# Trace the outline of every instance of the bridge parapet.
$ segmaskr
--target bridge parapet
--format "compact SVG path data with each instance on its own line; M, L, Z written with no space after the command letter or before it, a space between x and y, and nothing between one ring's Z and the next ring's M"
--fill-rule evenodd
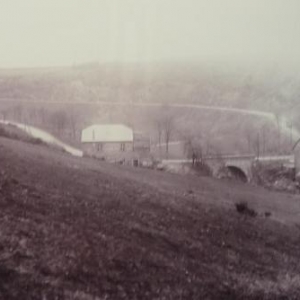
M225 170L232 174L235 177L246 179L245 181L251 181L253 178L253 166L258 162L264 163L275 162L279 162L291 167L295 167L295 159L294 155L268 156L261 157L257 157L254 155L222 155L218 156L207 156L203 158L203 160L211 170L212 174L218 178L220 171ZM170 165L175 165L179 164L186 165L193 165L193 159L175 159L173 160L163 160L161 164Z

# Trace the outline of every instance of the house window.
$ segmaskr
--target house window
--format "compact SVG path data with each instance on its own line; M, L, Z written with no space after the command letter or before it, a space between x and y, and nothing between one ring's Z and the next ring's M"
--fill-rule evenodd
M125 150L125 143L121 143L120 148L120 149L123 153Z

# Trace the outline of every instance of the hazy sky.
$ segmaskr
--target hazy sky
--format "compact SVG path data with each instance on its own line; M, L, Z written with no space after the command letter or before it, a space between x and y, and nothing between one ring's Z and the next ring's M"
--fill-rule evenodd
M296 64L300 66L300 0L0 0L0 67L22 67L60 65L68 65L91 61L167 61L177 60L216 61L221 60L236 61L265 61Z

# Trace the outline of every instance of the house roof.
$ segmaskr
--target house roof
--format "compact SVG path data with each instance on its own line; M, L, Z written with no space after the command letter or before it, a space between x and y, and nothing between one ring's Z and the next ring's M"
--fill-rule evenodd
M82 143L91 142L133 142L133 133L132 129L124 125L120 124L96 124L91 126L90 126L82 130L81 141Z

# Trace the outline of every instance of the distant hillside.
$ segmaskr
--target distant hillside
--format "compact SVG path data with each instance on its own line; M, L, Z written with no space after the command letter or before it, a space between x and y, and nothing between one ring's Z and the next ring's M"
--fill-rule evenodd
M151 65L147 66L137 65L115 65L111 64L103 65L94 64L75 67L14 70L0 70L0 98L21 99L19 100L32 99L42 101L48 100L65 101L83 100L90 101L96 101L100 99L110 101L152 101L169 103L174 102L188 102L267 110L276 111L284 107L287 112L296 103L300 90L300 77L295 73L284 73L277 70L229 69L225 71L214 66L205 65L179 64Z
M183 64L145 65L89 64L63 68L52 68L21 70L0 70L0 99L3 105L0 111L3 118L23 119L19 116L24 114L27 109L27 122L34 122L45 127L45 120L36 121L35 114L41 118L42 110L51 111L58 116L56 110L64 110L68 115L71 107L62 105L81 102L95 103L102 101L113 103L120 102L128 104L128 107L101 106L91 108L77 104L71 109L76 111L77 130L92 122L123 122L145 130L154 139L158 139L152 122L157 112L143 109L132 109L129 103L163 103L167 105L174 103L188 103L201 104L218 107L227 107L258 110L275 113L278 118L284 116L294 129L300 128L300 114L298 98L300 94L300 77L297 73L280 71L275 69L263 70L259 68L229 68L222 66ZM262 119L227 113L222 114L203 111L196 113L185 110L176 110L175 114L179 125L172 139L177 141L186 129L186 124L191 123L187 131L202 127L198 135L206 135L209 127L210 131L210 136L214 136L217 141L221 139L229 140L233 138L223 136L237 136L234 131L246 128L238 137L238 141L230 141L231 148L236 149L240 152L247 151L241 140L248 140L246 132L252 135L251 140L256 139L256 134L262 134L262 127L267 125L269 131L273 132L269 138L274 140L276 124L268 124ZM24 108L16 108L17 104L25 101L34 102L41 105L28 105ZM55 123L53 119L46 124L48 130ZM75 125L70 121L69 129ZM57 103L55 107L48 103ZM227 151L233 151L226 145ZM294 137L283 137L288 140ZM255 146L251 145L252 152ZM60 134L59 129L54 129Z

